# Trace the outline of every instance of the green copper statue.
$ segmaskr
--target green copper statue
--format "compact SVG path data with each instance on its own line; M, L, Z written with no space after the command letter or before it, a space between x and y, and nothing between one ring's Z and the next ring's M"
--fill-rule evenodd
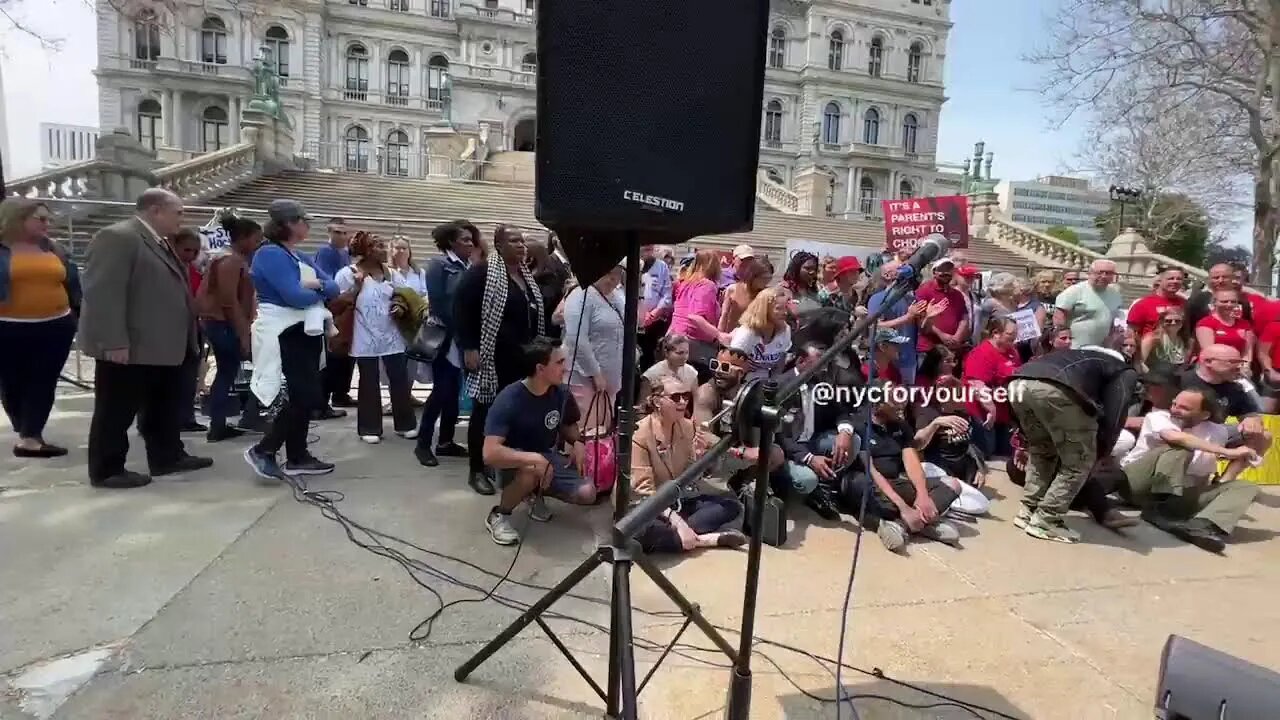
M246 107L246 111L256 111L275 118L288 125L289 121L287 116L282 112L279 97L279 83L268 48L263 47L254 62L252 69L252 74L254 81L254 95Z

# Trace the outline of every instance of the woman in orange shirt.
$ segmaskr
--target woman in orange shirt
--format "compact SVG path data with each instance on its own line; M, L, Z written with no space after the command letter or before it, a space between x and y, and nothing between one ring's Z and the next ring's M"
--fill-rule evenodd
M51 214L45 204L26 198L9 198L0 203L0 400L18 437L13 454L25 458L48 458L66 455L67 449L44 442L43 432L53 407L57 382L66 362L75 333L80 297L79 276L76 268L63 251L46 238Z

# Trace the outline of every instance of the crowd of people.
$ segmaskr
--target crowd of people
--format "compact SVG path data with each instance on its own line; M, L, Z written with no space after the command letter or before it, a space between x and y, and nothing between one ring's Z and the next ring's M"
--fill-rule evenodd
M932 263L921 279L899 279L906 251L834 258L794 251L781 269L747 244L725 251L643 247L637 394L623 398L624 262L588 286L579 285L553 235L535 241L513 226L499 225L488 237L465 219L443 224L431 233L438 252L419 265L407 237L386 240L333 217L326 222L327 241L314 253L302 252L316 222L297 201L274 200L265 226L234 213L220 219L227 243L211 251L184 221L182 199L164 189L141 194L135 216L99 231L79 268L48 235L49 208L35 200L11 198L0 204L0 395L17 437L14 455L38 460L68 453L43 437L59 375L74 340L96 362L87 465L92 486L138 488L158 476L207 469L213 460L187 452L182 433L202 431L208 444L253 437L242 454L257 476L275 480L334 471L308 447L308 426L356 412L354 431L364 443L381 443L386 416L422 466L437 467L443 458L467 458L466 483L477 494L497 496L484 521L494 542L514 545L521 538L510 516L524 506L537 522L552 519L548 498L584 506L602 501L613 487L597 454L615 437L620 405L638 415L628 470L637 501L675 479L732 427L725 409L745 383L804 372L859 318L878 313L873 332L816 377L823 383L880 389L861 405L825 399L813 382L800 389L767 459L771 491L834 523L853 515L895 552L917 537L956 545L957 524L989 513L985 484L990 461L1003 459L1013 481L1026 487L1013 523L1034 538L1074 543L1080 536L1064 519L1075 508L1114 531L1141 521L1119 507L1141 508L1140 519L1206 549L1220 552L1257 492L1238 475L1266 455L1272 441L1262 419L1280 399L1280 304L1244 288L1243 270L1223 264L1210 269L1207 286L1188 295L1183 271L1163 268L1148 294L1123 311L1114 263L1099 259L1085 272L1044 270L1028 280L1005 272L985 273L959 249ZM714 468L639 536L646 551L673 552L744 544L738 494L750 492L761 438L741 437ZM128 431L135 420L146 447L148 474L127 469ZM455 440L461 412L469 416L465 447ZM419 381L432 384L424 403L411 394ZM907 396L894 388L949 389ZM204 389L208 353L216 369Z

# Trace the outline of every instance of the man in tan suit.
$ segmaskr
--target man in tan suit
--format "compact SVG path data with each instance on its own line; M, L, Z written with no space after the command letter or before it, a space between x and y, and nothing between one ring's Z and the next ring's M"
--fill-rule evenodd
M129 446L127 434L136 417L144 441L151 475L160 476L210 467L212 460L186 454L180 435L180 403L192 401L181 397L181 366L197 352L196 317L187 272L175 255L168 239L179 230L183 215L182 199L167 190L156 188L145 191L137 201L135 217L110 225L97 233L89 247L82 274L84 297L79 329L80 350L95 358L95 400L88 445L88 468L91 485L118 489L150 484L151 476L126 470L125 463Z

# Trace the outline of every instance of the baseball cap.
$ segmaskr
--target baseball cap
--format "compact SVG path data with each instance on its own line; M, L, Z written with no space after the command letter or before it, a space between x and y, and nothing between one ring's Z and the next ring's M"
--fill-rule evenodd
M876 331L875 340L876 344L888 343L895 344L904 344L909 342L909 338L894 329L880 329Z
M955 263L952 259L943 257L937 260L931 265L931 269L936 270L945 266L955 267Z
M863 269L861 264L857 257L853 256L845 256L838 259L836 265L836 278L848 273L855 272L861 272Z
M981 274L980 270L975 266L971 265L962 265L956 272L963 277L970 278L976 277Z
M733 249L732 254L735 259L742 260L756 257L755 256L755 251L750 245L742 244L737 246Z
M285 199L279 199L271 202L268 208L268 215L271 220L283 224L297 221L311 219L301 204L295 200Z

